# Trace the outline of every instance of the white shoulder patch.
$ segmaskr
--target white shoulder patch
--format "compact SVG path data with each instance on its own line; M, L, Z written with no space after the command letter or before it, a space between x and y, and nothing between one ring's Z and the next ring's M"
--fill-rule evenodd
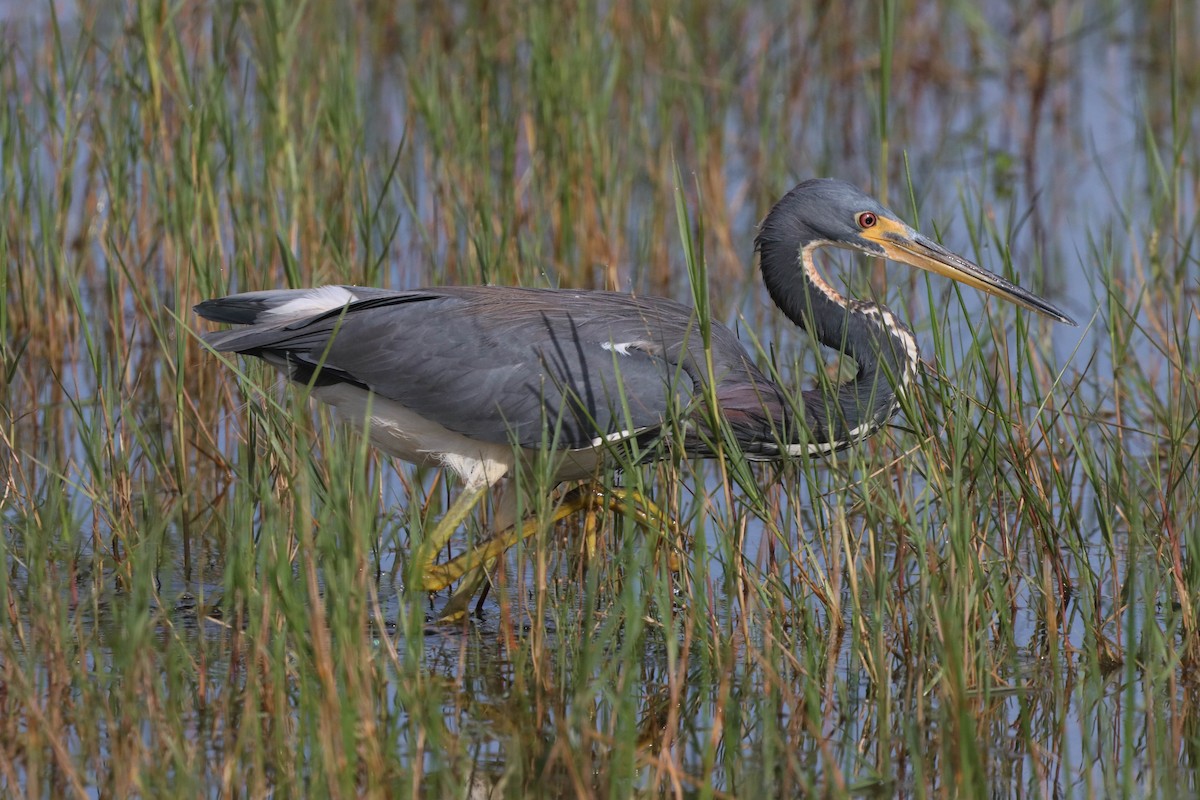
M639 342L623 342L619 343L613 342L601 342L602 349L612 352L615 352L620 355L627 356L632 355L629 351L631 347L635 348L639 346Z
M359 299L354 293L340 285L327 285L312 289L298 297L269 310L260 315L259 322L277 322L314 316L341 308Z
M646 427L640 427L635 429L619 431L602 436L594 438L591 443L591 448L599 448L609 443L614 443L635 437L649 429Z

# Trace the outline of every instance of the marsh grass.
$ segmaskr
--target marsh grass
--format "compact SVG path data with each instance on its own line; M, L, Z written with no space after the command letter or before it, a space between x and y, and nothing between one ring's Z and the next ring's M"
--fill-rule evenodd
M310 2L227 6L185 2L8 13L0 40L0 239L7 261L0 278L0 525L0 784L7 795L418 796L1181 796L1197 792L1198 454L1196 140L1200 15L1187 3L1146 2L1124 11L1064 2L979 10L938 2L864 6L458 3L428 9ZM1083 324L1071 332L932 280L834 258L827 265L859 295L877 294L914 325L926 363L894 426L865 445L831 458L761 466L722 441L726 459L704 464L621 455L602 481L642 493L680 520L682 532L639 529L629 518L599 513L593 539L583 516L544 528L510 552L480 619L456 630L428 623L444 600L405 591L410 552L458 489L435 472L389 464L258 363L225 363L200 345L192 304L229 291L336 281L397 286L482 282L628 289L694 302L701 324L735 321L748 347L793 387L845 371L767 306L750 257L754 223L798 178L834 173L890 197L892 207L957 249L1063 303ZM519 476L522 509L545 521L555 502L546 464ZM487 534L487 512L452 543L455 553Z

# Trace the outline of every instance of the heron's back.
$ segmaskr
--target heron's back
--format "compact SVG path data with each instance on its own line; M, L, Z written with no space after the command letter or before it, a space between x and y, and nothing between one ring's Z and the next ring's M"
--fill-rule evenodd
M294 381L328 386L338 384L367 390L443 427L481 443L569 449L587 448L625 437L657 432L669 419L687 424L685 440L697 456L706 451L701 387L710 380L695 309L661 298L639 298L620 293L497 287L460 287L399 291L347 286L249 293L208 301L196 307L203 317L247 326L205 336L216 350L259 356L284 369ZM728 422L751 454L773 454L785 405L779 390L753 364L731 330L715 323L711 328L712 381Z

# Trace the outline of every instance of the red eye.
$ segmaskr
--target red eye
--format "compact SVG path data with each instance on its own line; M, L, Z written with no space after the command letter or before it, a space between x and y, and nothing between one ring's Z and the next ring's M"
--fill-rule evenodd
M877 221L876 215L870 212L861 212L857 217L857 223L862 229L870 228L876 225Z

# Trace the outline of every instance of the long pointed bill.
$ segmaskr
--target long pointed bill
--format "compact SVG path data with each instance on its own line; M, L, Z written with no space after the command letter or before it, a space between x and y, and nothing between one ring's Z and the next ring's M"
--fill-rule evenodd
M995 274L988 271L948 250L932 240L910 229L902 232L893 229L879 232L883 235L869 237L885 249L888 258L947 277L1074 327L1077 323L1049 302Z

